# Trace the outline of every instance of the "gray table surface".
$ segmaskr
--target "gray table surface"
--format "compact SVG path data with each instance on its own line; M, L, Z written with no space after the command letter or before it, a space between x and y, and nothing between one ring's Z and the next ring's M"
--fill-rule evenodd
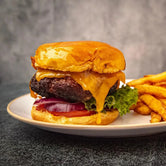
M8 103L14 98L29 92L28 88L28 84L9 84L5 85L0 85L0 166L30 165L64 165L62 166L71 165L85 165L83 166L92 165L132 165L130 166L139 165L166 165L166 133L143 137L127 138L92 138L76 136L67 135L45 131L23 123L13 118L7 113L6 108Z

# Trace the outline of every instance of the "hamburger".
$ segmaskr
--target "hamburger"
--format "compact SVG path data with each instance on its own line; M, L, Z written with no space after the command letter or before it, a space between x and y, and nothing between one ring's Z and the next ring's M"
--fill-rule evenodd
M121 71L125 69L125 60L121 51L103 42L91 41L74 41L70 42L62 42L43 44L38 48L34 57L31 57L32 65L36 71L31 80L29 85L32 97L37 98L33 105L31 113L33 119L35 120L60 124L70 124L93 125L105 125L112 122L120 115L126 114L129 110L130 106L137 102L137 93L136 89L132 89L128 86L119 87L120 81L125 82L125 74Z

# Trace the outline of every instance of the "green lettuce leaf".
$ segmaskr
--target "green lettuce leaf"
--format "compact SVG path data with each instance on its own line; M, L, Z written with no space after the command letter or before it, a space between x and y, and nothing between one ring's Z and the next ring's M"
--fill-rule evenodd
M128 111L129 113L129 109L132 105L137 103L138 97L138 92L136 88L132 88L127 85L125 87L124 85L116 91L113 95L115 97L115 101L116 101L114 105L113 104L113 108L118 109L119 112L121 116L127 113Z
M129 112L129 109L132 105L137 103L138 97L138 92L136 88L132 88L127 85L123 85L122 87L118 89L112 94L106 97L103 110L101 111L103 112L108 109L109 109L113 108L118 110L121 116ZM85 107L86 109L90 111L96 111L96 102L94 98L91 98L91 99L85 102L84 101Z
M96 100L92 97L91 99L85 102L84 103L86 110L92 111L96 111Z

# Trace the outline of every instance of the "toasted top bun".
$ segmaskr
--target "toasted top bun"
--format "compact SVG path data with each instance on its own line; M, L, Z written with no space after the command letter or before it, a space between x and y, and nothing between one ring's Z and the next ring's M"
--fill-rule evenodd
M40 45L36 52L36 55L32 58L34 68L38 68L56 70L62 71L75 72L80 72L88 70L100 73L114 73L125 69L125 60L123 55L122 52L115 48L107 44L102 42L92 41L74 41L70 42L65 42L51 43Z
M55 116L47 111L38 111L34 105L32 108L31 114L33 119L35 120L47 122L58 124L70 124L87 125L97 125L96 121L97 117L97 114L92 115L88 116L76 117L70 117L59 116ZM115 120L116 120L119 115L119 112L116 110L112 110L111 112L101 113L101 121L100 125L106 125L111 123Z

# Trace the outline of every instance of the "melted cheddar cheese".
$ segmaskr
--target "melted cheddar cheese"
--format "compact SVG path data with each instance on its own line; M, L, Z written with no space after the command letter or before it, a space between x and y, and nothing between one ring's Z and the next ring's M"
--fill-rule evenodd
M93 96L96 100L96 109L98 113L98 115L96 123L99 124L101 123L100 113L103 109L105 99L110 89L116 82L117 81L121 81L125 83L125 75L124 73L120 71L116 73L110 74L101 74L93 72L90 72L88 71L76 73L77 72L64 72L54 71L50 70L38 69L36 73L36 77L37 81L39 81L44 78L46 77L49 78L54 78L52 77L61 78L67 76L69 76L73 78L77 83L81 85L84 90L89 90Z

